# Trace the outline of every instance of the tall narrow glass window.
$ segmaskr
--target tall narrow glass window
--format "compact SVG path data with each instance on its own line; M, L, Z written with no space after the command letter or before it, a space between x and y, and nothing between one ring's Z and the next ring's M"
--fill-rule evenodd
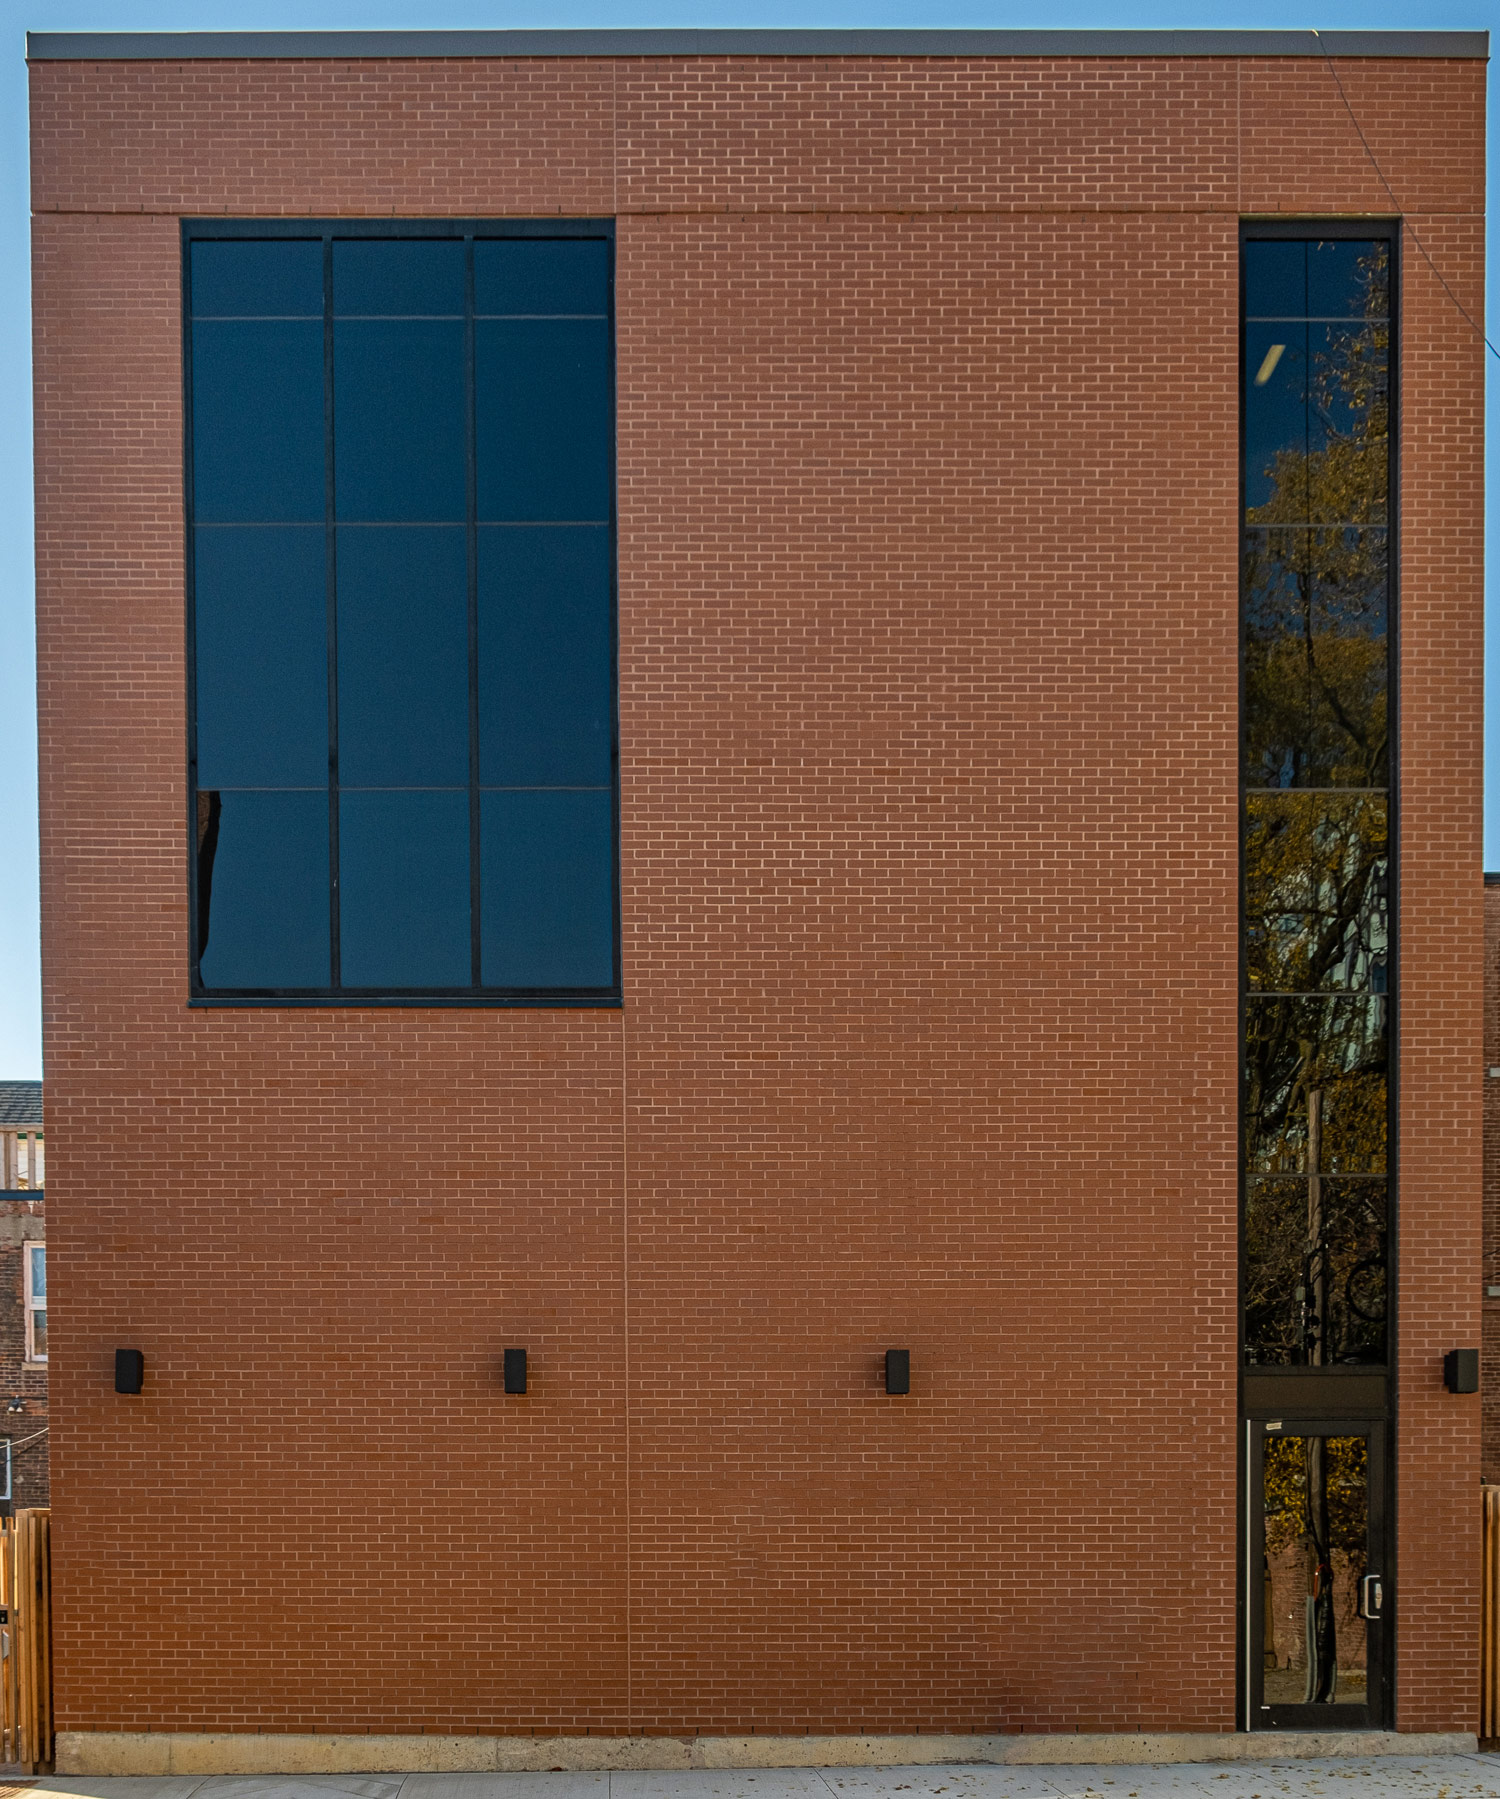
M1387 1362L1392 972L1391 841L1391 242L1386 236L1250 236L1244 244L1243 396L1242 705L1244 1356L1250 1365L1325 1367Z
M193 987L195 997L275 1004L304 999L428 998L473 1003L601 1003L618 996L611 235L606 225L239 226L215 224L185 229L192 609Z

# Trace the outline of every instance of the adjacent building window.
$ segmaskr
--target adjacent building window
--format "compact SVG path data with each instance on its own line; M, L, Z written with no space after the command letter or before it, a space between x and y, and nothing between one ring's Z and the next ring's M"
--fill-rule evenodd
M1392 241L1385 235L1259 237L1247 227L1243 266L1244 437L1242 575L1242 711L1244 1338L1247 1363L1327 1367L1387 1361L1391 1158L1390 1046L1394 998L1391 887L1391 459Z
M41 1243L31 1242L24 1245L24 1290L26 1333L26 1360L33 1362L45 1362L47 1358L47 1328L45 1246Z
M401 999L456 1003L608 1003L618 996L611 234L608 225L405 225L390 231L356 222L339 226L191 225L185 228L190 549L193 992L199 1000Z

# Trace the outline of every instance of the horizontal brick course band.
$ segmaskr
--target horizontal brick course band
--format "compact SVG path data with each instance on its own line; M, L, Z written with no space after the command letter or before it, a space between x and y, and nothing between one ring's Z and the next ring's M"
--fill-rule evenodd
M733 57L673 60L574 59L32 64L34 210L249 216L621 216L632 213L1123 213L1130 214L1391 213L1392 204L1321 58L1050 60ZM1428 129L1436 113L1483 116L1485 65L1353 59L1340 68L1340 82L1407 214L1483 215L1483 175L1462 132ZM195 115L213 124L207 140L190 127Z

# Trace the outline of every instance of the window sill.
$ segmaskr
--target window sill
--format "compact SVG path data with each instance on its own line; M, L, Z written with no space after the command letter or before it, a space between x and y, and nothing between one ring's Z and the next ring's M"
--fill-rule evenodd
M280 997L220 996L193 995L187 1001L189 1009L244 1008L329 1008L526 1009L565 1009L624 1010L622 996L532 997L413 995L370 996L340 995L299 995Z

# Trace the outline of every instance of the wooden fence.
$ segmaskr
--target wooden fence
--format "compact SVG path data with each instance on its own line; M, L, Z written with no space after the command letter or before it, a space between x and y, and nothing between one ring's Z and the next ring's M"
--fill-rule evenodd
M52 1676L52 1603L50 1549L50 1509L22 1509L9 1519L0 1519L0 1607L5 1613L0 1627L0 1760L18 1762L24 1774L33 1776L52 1770L54 1747Z
M1482 1547L1480 1669L1480 1739L1491 1741L1500 1736L1500 1486L1485 1485L1481 1487L1483 1513Z

